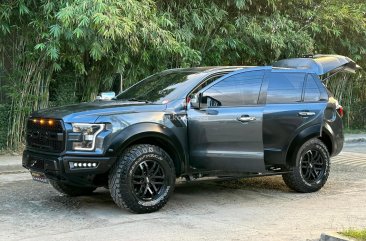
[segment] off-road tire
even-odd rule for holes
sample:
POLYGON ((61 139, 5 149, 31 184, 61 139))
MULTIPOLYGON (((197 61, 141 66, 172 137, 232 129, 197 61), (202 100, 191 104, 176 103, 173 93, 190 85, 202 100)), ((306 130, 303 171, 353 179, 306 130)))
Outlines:
MULTIPOLYGON (((308 193, 317 191, 321 189, 325 184, 328 178, 330 169, 330 160, 329 153, 327 148, 321 140, 317 139, 310 139, 301 146, 295 154, 293 158, 296 158, 296 164, 293 168, 293 171, 282 175, 283 179, 287 186, 295 191, 303 193, 308 193), (316 159, 322 158, 322 166, 318 165, 317 171, 314 164, 308 165, 306 160, 311 159, 305 155, 314 156, 310 153, 318 153, 319 155, 316 159), (309 181, 306 174, 308 174, 308 170, 312 172, 310 177, 314 177, 315 180, 309 181), (316 180, 315 177, 317 173, 322 174, 316 180)), ((321 163, 319 162, 314 162, 315 163, 321 163)), ((309 161, 312 163, 314 161, 309 161)))
POLYGON ((68 196, 74 197, 77 196, 84 196, 91 195, 96 188, 90 187, 78 187, 70 185, 57 181, 53 180, 49 180, 50 184, 59 192, 68 196))
MULTIPOLYGON (((112 198, 117 205, 122 208, 125 208, 133 213, 148 213, 156 211, 162 208, 167 202, 174 190, 176 177, 174 163, 168 154, 161 148, 157 146, 148 144, 138 144, 130 147, 123 152, 111 170, 109 176, 109 187, 112 198), (164 182, 161 187, 164 185, 165 189, 160 189, 156 193, 156 197, 151 197, 151 200, 144 200, 138 197, 136 187, 135 174, 138 169, 142 169, 141 165, 148 162, 157 163, 160 167, 166 179, 162 183, 164 182)), ((146 184, 149 188, 149 179, 144 176, 141 180, 145 182, 144 187, 146 192, 146 184)))

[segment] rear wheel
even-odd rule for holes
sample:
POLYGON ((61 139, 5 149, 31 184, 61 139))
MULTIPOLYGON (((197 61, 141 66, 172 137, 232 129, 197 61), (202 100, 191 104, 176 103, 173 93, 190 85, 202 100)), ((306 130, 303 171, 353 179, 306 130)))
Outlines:
POLYGON ((111 171, 109 177, 109 186, 112 198, 118 206, 125 208, 134 213, 147 213, 157 211, 166 204, 174 189, 175 183, 175 168, 172 160, 166 152, 158 146, 142 144, 133 146, 127 149, 122 155, 111 171))
POLYGON ((78 187, 66 184, 59 181, 51 180, 49 180, 51 185, 58 191, 63 194, 70 196, 84 196, 92 194, 93 192, 96 188, 90 187, 78 187))
POLYGON ((283 174, 283 179, 287 186, 296 191, 304 193, 313 192, 317 191, 323 187, 327 180, 329 175, 330 167, 330 159, 328 151, 326 147, 323 142, 318 139, 311 139, 303 144, 295 155, 296 161, 296 165, 291 173, 283 174))

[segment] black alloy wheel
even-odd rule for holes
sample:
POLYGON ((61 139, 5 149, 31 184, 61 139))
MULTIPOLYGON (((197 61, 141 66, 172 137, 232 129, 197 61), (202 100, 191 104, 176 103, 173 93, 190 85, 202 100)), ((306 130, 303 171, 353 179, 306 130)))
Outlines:
POLYGON ((166 190, 167 186, 165 175, 165 171, 157 161, 153 160, 144 160, 136 166, 133 171, 131 184, 135 194, 137 198, 143 201, 150 201, 156 199, 166 190))
POLYGON ((326 167, 326 165, 324 161, 324 157, 322 155, 319 151, 315 149, 311 149, 304 153, 301 158, 300 162, 301 168, 301 174, 305 181, 309 183, 310 184, 315 183, 322 179, 324 175, 326 167))

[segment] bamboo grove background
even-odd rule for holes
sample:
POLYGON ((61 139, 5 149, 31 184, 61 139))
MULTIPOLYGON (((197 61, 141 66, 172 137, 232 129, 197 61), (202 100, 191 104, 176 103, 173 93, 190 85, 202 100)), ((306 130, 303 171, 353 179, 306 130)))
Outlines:
MULTIPOLYGON (((117 78, 123 78, 124 88, 153 73, 168 68, 211 65, 265 65, 281 58, 296 57, 311 53, 335 53, 351 57, 360 65, 366 68, 366 3, 362 0, 255 0, 94 0, 1 0, 0 8, 0 149, 21 149, 23 145, 25 118, 33 111, 41 108, 93 100, 100 91, 112 89, 117 78)), ((341 75, 329 82, 329 86, 346 110, 345 126, 349 128, 366 129, 366 89, 365 72, 361 71, 355 75, 341 75)))

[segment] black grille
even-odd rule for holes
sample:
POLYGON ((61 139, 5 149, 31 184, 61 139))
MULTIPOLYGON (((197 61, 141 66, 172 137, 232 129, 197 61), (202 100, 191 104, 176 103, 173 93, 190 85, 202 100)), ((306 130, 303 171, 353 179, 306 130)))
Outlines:
POLYGON ((62 121, 50 119, 30 118, 27 123, 27 129, 26 136, 27 146, 32 148, 50 152, 60 153, 60 152, 64 151, 65 147, 65 143, 64 132, 62 121))

